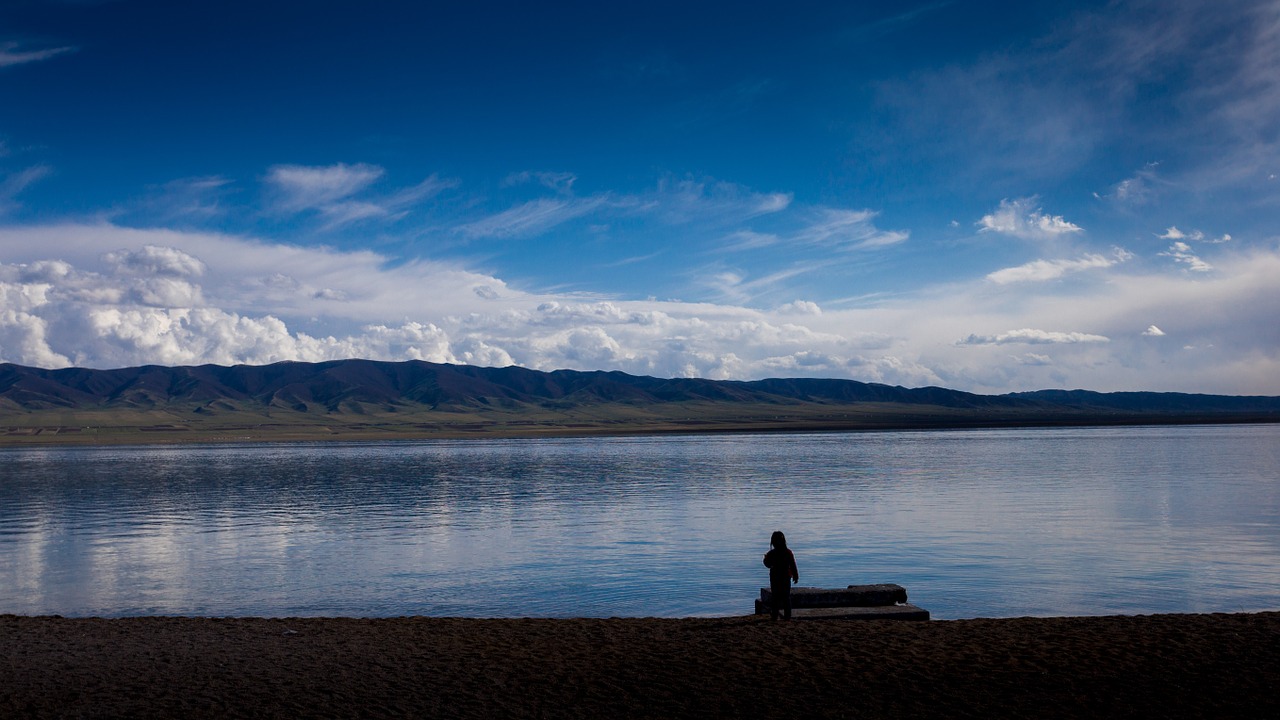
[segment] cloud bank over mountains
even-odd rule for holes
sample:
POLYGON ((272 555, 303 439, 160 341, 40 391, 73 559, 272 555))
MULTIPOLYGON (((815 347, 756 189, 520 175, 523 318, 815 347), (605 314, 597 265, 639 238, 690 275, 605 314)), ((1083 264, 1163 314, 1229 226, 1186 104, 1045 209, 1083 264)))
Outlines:
POLYGON ((1272 350, 1280 340, 1274 321, 1280 310, 1272 285, 1280 273, 1280 252, 1256 252, 1222 258, 1209 278, 1186 270, 1121 272, 1118 261, 1096 262, 1106 281, 1030 290, 981 278, 848 309, 799 300, 765 309, 722 303, 616 299, 583 294, 521 291, 498 278, 448 263, 422 261, 394 264, 376 253, 290 246, 228 235, 69 224, 0 230, 0 245, 25 248, 22 261, 0 264, 0 352, 4 361, 43 367, 267 363, 285 360, 315 361, 353 357, 555 369, 613 369, 658 376, 754 379, 775 376, 829 376, 915 386, 932 384, 983 392, 1025 387, 1083 386, 1098 390, 1196 388, 1206 392, 1227 392, 1246 380, 1265 393, 1280 373, 1272 350), (1220 309, 1237 308, 1228 323, 1220 309))

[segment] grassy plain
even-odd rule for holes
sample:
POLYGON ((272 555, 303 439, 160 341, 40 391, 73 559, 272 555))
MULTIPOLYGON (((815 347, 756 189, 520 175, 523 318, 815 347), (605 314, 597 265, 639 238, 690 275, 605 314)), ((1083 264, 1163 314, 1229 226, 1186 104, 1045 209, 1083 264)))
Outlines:
POLYGON ((696 402, 648 404, 604 403, 557 408, 539 405, 441 410, 419 405, 349 406, 338 412, 224 404, 219 408, 171 405, 161 408, 87 408, 67 410, 0 411, 0 446, 31 445, 79 445, 423 439, 437 438, 536 437, 722 432, 875 430, 1066 425, 1089 425, 1267 421, 1261 417, 1146 413, 1139 414, 975 409, 896 403, 812 403, 796 401, 788 404, 696 402))

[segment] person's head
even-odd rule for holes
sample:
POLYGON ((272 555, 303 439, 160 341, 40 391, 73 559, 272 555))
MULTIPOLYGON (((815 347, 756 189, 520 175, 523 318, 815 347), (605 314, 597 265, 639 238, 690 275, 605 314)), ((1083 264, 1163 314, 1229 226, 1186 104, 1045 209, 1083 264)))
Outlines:
POLYGON ((786 550, 786 539, 784 535, 781 531, 776 531, 772 534, 770 542, 772 547, 781 550, 786 550))

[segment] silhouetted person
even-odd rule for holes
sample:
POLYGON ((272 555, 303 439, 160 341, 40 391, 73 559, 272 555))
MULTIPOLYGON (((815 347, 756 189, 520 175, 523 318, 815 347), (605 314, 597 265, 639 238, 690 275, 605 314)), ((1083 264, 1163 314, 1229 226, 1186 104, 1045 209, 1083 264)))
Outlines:
POLYGON ((771 596, 770 606, 772 619, 777 621, 781 610, 784 619, 790 620, 792 610, 790 592, 790 585, 799 581, 798 571, 793 553, 787 548, 785 536, 781 531, 775 531, 770 538, 771 550, 764 555, 763 563, 769 569, 771 596))

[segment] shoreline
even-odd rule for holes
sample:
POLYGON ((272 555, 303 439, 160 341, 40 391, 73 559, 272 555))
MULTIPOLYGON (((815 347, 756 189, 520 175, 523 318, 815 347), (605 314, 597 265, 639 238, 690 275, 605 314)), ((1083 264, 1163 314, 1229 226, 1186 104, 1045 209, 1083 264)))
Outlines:
POLYGON ((834 717, 1011 716, 1015 717, 1266 716, 1280 711, 1280 611, 1246 613, 942 620, 926 622, 854 621, 771 622, 766 616, 674 619, 256 618, 138 617, 112 619, 0 615, 0 717, 175 717, 422 716, 473 717, 834 717))
POLYGON ((172 426, 155 427, 119 426, 72 428, 61 426, 7 426, 0 416, 0 448, 65 447, 100 447, 178 445, 221 445, 284 443, 345 443, 444 440, 541 439, 679 436, 683 435, 894 432, 998 429, 1252 425, 1280 424, 1280 418, 1273 415, 1146 415, 1140 416, 1050 417, 1035 419, 975 418, 960 422, 955 419, 910 422, 898 421, 801 420, 770 422, 757 420, 632 423, 584 423, 569 425, 480 422, 438 426, 428 429, 415 425, 373 425, 339 428, 332 426, 249 426, 237 429, 172 426))

